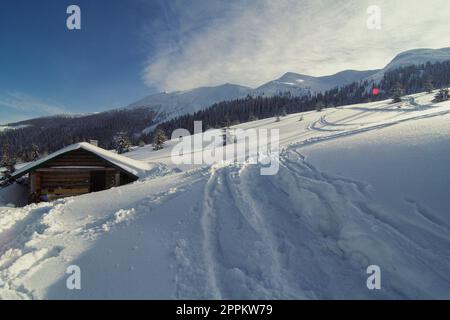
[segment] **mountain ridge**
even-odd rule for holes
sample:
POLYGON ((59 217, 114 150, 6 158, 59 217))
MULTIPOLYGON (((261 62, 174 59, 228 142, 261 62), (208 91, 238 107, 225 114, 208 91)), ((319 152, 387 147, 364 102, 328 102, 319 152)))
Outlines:
POLYGON ((194 113, 221 101, 232 100, 242 98, 248 95, 255 97, 258 96, 273 96, 290 92, 289 93, 294 96, 300 96, 319 93, 338 87, 344 86, 354 82, 367 81, 370 83, 375 83, 381 79, 386 71, 403 66, 412 65, 423 64, 427 62, 438 62, 450 60, 450 47, 438 49, 423 48, 408 50, 397 54, 383 69, 369 70, 345 70, 331 75, 321 76, 313 76, 292 72, 287 72, 277 79, 267 82, 255 88, 248 87, 235 84, 227 84, 216 86, 195 88, 190 90, 167 93, 163 96, 159 93, 148 96, 136 102, 129 105, 127 108, 140 107, 157 109, 158 119, 164 121, 183 114, 194 113), (207 103, 202 103, 205 99, 197 97, 194 101, 190 96, 200 93, 208 95, 207 103), (235 92, 229 90, 229 94, 221 92, 224 86, 231 86, 235 88, 235 92), (216 93, 220 92, 218 95, 221 99, 214 99, 210 91, 216 93), (177 98, 174 104, 173 98, 174 94, 177 98), (161 96, 167 98, 166 100, 161 100, 161 96))
MULTIPOLYGON (((404 66, 422 64, 429 62, 438 62, 450 60, 450 47, 437 49, 421 48, 404 51, 396 55, 383 69, 371 70, 346 70, 330 75, 316 77, 293 72, 287 72, 277 79, 265 83, 255 88, 236 84, 227 83, 216 86, 205 86, 182 91, 166 92, 151 94, 122 108, 104 111, 105 113, 117 110, 140 108, 146 108, 155 113, 155 124, 163 122, 184 114, 194 113, 222 101, 239 99, 248 96, 273 96, 289 92, 292 96, 299 96, 318 93, 355 82, 366 81, 370 83, 375 83, 381 79, 386 71, 404 66)), ((38 118, 8 124, 4 126, 12 127, 28 123, 38 118)), ((58 118, 63 116, 56 115, 49 117, 58 118)), ((147 129, 151 130, 155 126, 153 125, 147 129)), ((74 114, 69 116, 78 116, 74 114)))

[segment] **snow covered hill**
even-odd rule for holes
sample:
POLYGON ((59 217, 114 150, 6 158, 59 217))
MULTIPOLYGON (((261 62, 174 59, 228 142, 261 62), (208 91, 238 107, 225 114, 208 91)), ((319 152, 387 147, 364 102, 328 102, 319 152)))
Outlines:
POLYGON ((127 156, 151 164, 145 178, 133 184, 97 193, 19 208, 0 207, 0 297, 29 299, 130 298, 227 298, 245 299, 260 298, 308 299, 371 298, 375 299, 450 298, 450 197, 449 144, 450 102, 432 104, 432 95, 418 94, 407 98, 399 105, 386 101, 335 108, 283 117, 279 123, 272 118, 239 125, 238 128, 279 128, 281 149, 279 174, 261 177, 259 164, 174 165, 171 160, 171 150, 178 141, 170 141, 164 150, 152 151, 151 146, 136 149, 127 156), (380 265, 382 275, 381 290, 368 291, 366 270, 369 265, 380 265), (81 290, 68 290, 66 269, 70 264, 81 267, 81 290))
POLYGON ((403 52, 396 56, 383 70, 388 70, 396 68, 403 66, 424 64, 428 62, 439 62, 446 61, 450 59, 450 48, 443 48, 439 49, 416 49, 403 52))
POLYGON ((278 79, 269 82, 255 89, 238 85, 228 84, 215 87, 203 87, 181 92, 163 93, 159 93, 151 95, 129 105, 128 108, 140 108, 145 107, 155 111, 157 115, 155 120, 155 124, 148 128, 147 131, 155 127, 158 123, 186 114, 190 114, 208 107, 219 102, 243 98, 249 95, 254 96, 272 96, 282 94, 289 92, 295 96, 303 96, 309 93, 313 94, 327 90, 338 86, 342 86, 357 81, 375 74, 379 70, 371 71, 361 71, 347 70, 331 76, 316 77, 292 73, 287 73, 278 79))
POLYGON ((391 70, 401 67, 411 65, 418 65, 428 63, 441 62, 450 60, 450 48, 443 48, 441 49, 416 49, 407 51, 399 54, 384 68, 380 70, 371 70, 363 71, 349 70, 343 71, 333 75, 318 77, 311 76, 289 72, 278 79, 269 82, 253 90, 251 94, 254 96, 273 96, 282 93, 289 92, 293 95, 297 96, 301 96, 309 93, 313 94, 349 84, 355 82, 368 80, 376 82, 382 79, 385 72, 391 70))
POLYGON ((343 86, 355 82, 357 82, 374 74, 379 70, 369 71, 363 71, 347 70, 333 75, 320 77, 316 77, 293 73, 287 73, 277 80, 271 81, 253 90, 252 94, 255 96, 273 96, 282 93, 289 92, 295 96, 301 96, 306 95, 309 93, 313 94, 325 91, 337 87, 343 86))
POLYGON ((445 61, 450 60, 450 48, 444 48, 440 49, 417 49, 406 51, 397 55, 386 67, 372 75, 362 79, 372 81, 376 83, 382 79, 385 72, 394 69, 411 65, 418 65, 425 64, 428 62, 432 63, 437 62, 441 62, 445 61))
POLYGON ((151 95, 129 105, 128 108, 135 108, 146 107, 151 108, 157 112, 157 116, 154 122, 160 122, 166 120, 188 113, 193 113, 210 106, 215 103, 227 100, 242 98, 251 93, 251 88, 230 84, 224 84, 224 85, 213 87, 203 87, 185 91, 180 91, 169 93, 160 93, 151 95))
POLYGON ((11 130, 15 130, 23 128, 27 126, 28 125, 15 125, 13 126, 0 126, 0 134, 2 131, 11 130))
POLYGON ((227 100, 242 98, 248 95, 255 96, 272 96, 290 92, 291 95, 300 96, 322 92, 336 87, 340 87, 355 82, 369 80, 367 81, 377 83, 382 79, 385 72, 402 66, 423 64, 427 62, 439 62, 450 60, 450 48, 445 48, 441 49, 417 49, 404 52, 399 54, 384 68, 380 70, 370 70, 364 71, 346 70, 333 75, 318 77, 311 76, 289 72, 277 79, 266 83, 254 89, 247 87, 231 84, 227 84, 215 87, 203 87, 181 92, 161 93, 151 95, 137 102, 131 104, 128 108, 146 107, 156 111, 157 117, 153 126, 147 129, 152 129, 159 123, 172 118, 185 114, 193 113, 210 106, 215 103, 227 100))

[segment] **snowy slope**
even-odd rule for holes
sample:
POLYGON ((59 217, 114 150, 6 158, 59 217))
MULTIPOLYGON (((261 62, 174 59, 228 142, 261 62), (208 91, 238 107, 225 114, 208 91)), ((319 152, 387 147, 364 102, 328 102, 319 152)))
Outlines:
POLYGON ((403 104, 391 104, 387 101, 329 109, 300 115, 290 115, 277 122, 272 118, 239 125, 240 128, 279 128, 282 148, 279 173, 273 176, 260 176, 260 165, 249 165, 180 166, 170 163, 170 151, 176 141, 168 142, 166 150, 152 151, 150 146, 139 148, 128 155, 134 159, 153 164, 147 177, 133 184, 98 193, 20 208, 0 208, 0 298, 36 298, 277 298, 293 299, 342 298, 450 298, 450 204, 449 141, 450 103, 431 104, 432 95, 420 94, 407 98, 403 104), (372 264, 380 265, 382 273, 382 291, 369 291, 366 287, 366 267, 372 264), (82 273, 82 290, 69 291, 66 287, 66 267, 73 264, 80 266, 82 273))
POLYGON ((343 86, 370 76, 377 72, 379 70, 369 71, 361 71, 347 70, 333 75, 320 77, 316 77, 293 73, 287 73, 277 80, 271 81, 255 89, 252 94, 255 96, 273 96, 281 93, 290 92, 292 95, 299 96, 307 95, 309 93, 313 94, 325 91, 337 87, 343 86))
POLYGON ((428 62, 441 62, 445 61, 450 60, 450 48, 443 48, 439 49, 417 49, 411 50, 401 53, 394 58, 383 70, 388 70, 397 68, 403 66, 424 64, 428 62))
POLYGON ((245 97, 251 92, 251 88, 230 84, 224 84, 224 85, 213 87, 205 87, 197 88, 192 90, 167 93, 159 93, 151 95, 129 105, 128 108, 133 108, 146 107, 154 109, 157 113, 156 121, 158 122, 188 113, 193 113, 210 106, 215 103, 227 100, 230 100, 245 97))
POLYGON ((21 128, 27 127, 27 125, 16 125, 14 126, 0 126, 0 132, 8 130, 22 129, 21 128))
POLYGON ((312 94, 325 91, 337 87, 343 86, 355 82, 367 80, 376 82, 381 80, 385 72, 391 70, 401 67, 411 65, 418 65, 428 63, 441 62, 450 60, 450 48, 444 48, 440 49, 415 49, 400 53, 384 68, 380 70, 357 71, 351 70, 342 71, 334 75, 319 77, 315 77, 293 73, 287 73, 280 78, 269 82, 257 88, 253 91, 253 95, 261 95, 272 96, 280 93, 289 92, 293 95, 301 96, 311 92, 312 94))
MULTIPOLYGON (((140 108, 145 107, 156 111, 156 115, 155 124, 183 115, 196 112, 219 102, 236 99, 243 98, 248 95, 257 96, 273 96, 282 93, 289 92, 293 95, 302 96, 310 93, 312 94, 330 89, 337 86, 341 86, 363 79, 373 74, 378 71, 359 71, 347 70, 334 75, 321 77, 315 77, 293 73, 287 73, 277 80, 271 81, 255 89, 231 84, 227 84, 215 87, 203 87, 186 91, 166 93, 159 93, 151 95, 129 105, 128 108, 140 108)), ((154 125, 147 130, 150 130, 156 126, 154 125)))
POLYGON ((367 80, 372 81, 376 83, 382 79, 385 72, 394 69, 411 65, 418 65, 425 64, 428 62, 432 63, 445 61, 450 60, 450 48, 443 48, 439 49, 417 49, 406 51, 397 55, 386 67, 376 73, 365 78, 362 80, 367 80))
POLYGON ((402 66, 422 64, 428 62, 439 62, 450 60, 450 48, 444 48, 440 49, 417 49, 404 52, 399 54, 384 68, 380 70, 370 70, 364 71, 346 70, 333 75, 318 77, 311 76, 290 72, 277 79, 268 82, 254 89, 237 85, 227 84, 215 87, 203 87, 181 92, 163 93, 154 94, 134 103, 130 104, 129 108, 146 107, 156 111, 157 117, 153 126, 147 129, 152 130, 156 124, 161 122, 184 114, 193 113, 210 106, 215 103, 227 100, 242 98, 248 95, 257 96, 273 96, 290 92, 291 95, 300 96, 322 92, 337 87, 343 86, 355 82, 368 80, 376 83, 381 80, 385 72, 402 66))

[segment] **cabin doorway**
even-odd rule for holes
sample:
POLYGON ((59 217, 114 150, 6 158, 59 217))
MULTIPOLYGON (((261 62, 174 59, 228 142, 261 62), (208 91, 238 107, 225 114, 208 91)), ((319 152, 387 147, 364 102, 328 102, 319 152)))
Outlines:
POLYGON ((93 171, 90 176, 91 186, 91 192, 96 192, 101 191, 106 189, 106 175, 105 171, 93 171))

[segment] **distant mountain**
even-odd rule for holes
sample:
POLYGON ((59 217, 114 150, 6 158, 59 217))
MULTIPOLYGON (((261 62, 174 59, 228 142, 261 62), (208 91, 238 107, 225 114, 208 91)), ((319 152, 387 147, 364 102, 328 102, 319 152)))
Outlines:
MULTIPOLYGON (((323 92, 330 89, 347 85, 354 82, 366 81, 377 83, 382 79, 385 72, 402 66, 423 64, 429 62, 441 62, 450 59, 450 47, 441 49, 420 49, 410 50, 399 54, 384 68, 380 70, 359 71, 351 70, 343 71, 333 75, 317 77, 290 72, 275 80, 266 83, 254 89, 248 87, 232 84, 227 84, 211 87, 199 87, 191 90, 152 94, 128 106, 123 110, 145 109, 150 111, 152 120, 144 131, 149 132, 158 124, 181 115, 194 113, 219 102, 238 99, 250 95, 254 97, 259 96, 264 96, 268 97, 283 94, 288 92, 293 96, 301 96, 323 92)), ((65 117, 71 117, 76 118, 78 115, 66 115, 40 119, 36 121, 30 120, 9 125, 14 126, 25 125, 45 127, 52 126, 59 122, 65 117)), ((8 128, 0 127, 0 131, 8 128)), ((89 115, 79 115, 82 117, 89 115)))
POLYGON ((328 76, 316 77, 300 74, 290 72, 285 74, 281 78, 269 82, 253 90, 252 95, 255 96, 271 96, 278 95, 281 93, 289 92, 295 96, 301 96, 306 95, 309 93, 313 94, 325 91, 337 87, 343 86, 370 76, 378 72, 380 70, 364 71, 346 70, 333 75, 328 76))
POLYGON ((252 88, 230 84, 225 84, 214 87, 202 87, 186 91, 180 91, 168 93, 159 93, 148 96, 134 103, 130 104, 127 108, 151 108, 156 114, 155 122, 159 122, 188 113, 193 113, 210 106, 215 103, 227 100, 242 98, 252 93, 252 88))
POLYGON ((428 62, 440 62, 450 60, 450 48, 444 48, 440 49, 417 49, 406 51, 397 55, 384 69, 385 71, 391 69, 409 65, 417 65, 424 64, 428 62))
POLYGON ((419 49, 407 51, 399 54, 384 68, 380 70, 370 70, 366 71, 346 70, 333 75, 317 77, 290 72, 275 80, 266 83, 254 89, 234 84, 226 84, 214 87, 203 87, 190 90, 167 93, 159 93, 148 96, 143 99, 129 105, 128 108, 149 108, 156 114, 155 123, 146 130, 149 131, 154 128, 156 124, 185 114, 193 113, 222 101, 238 99, 250 95, 254 97, 259 96, 272 96, 289 93, 293 96, 313 95, 337 87, 341 87, 354 82, 364 81, 377 82, 382 79, 385 72, 402 66, 423 64, 427 62, 441 62, 450 59, 450 47, 441 49, 419 49))
POLYGON ((374 82, 381 80, 386 71, 409 65, 417 65, 424 64, 428 62, 440 62, 450 60, 450 48, 444 48, 440 49, 419 49, 411 50, 398 54, 385 68, 378 70, 361 71, 349 70, 343 71, 333 75, 328 76, 316 77, 300 74, 290 72, 285 74, 280 78, 269 82, 253 90, 252 95, 256 96, 260 95, 269 96, 277 95, 281 93, 289 92, 295 96, 301 96, 309 93, 313 94, 331 89, 335 87, 340 87, 355 82, 368 80, 374 82))
POLYGON ((437 62, 441 62, 445 61, 450 60, 450 48, 444 48, 440 49, 416 49, 403 52, 399 54, 384 68, 380 70, 374 74, 362 80, 368 80, 373 82, 377 82, 382 79, 385 72, 391 70, 411 65, 418 65, 425 64, 428 62, 432 63, 437 62))
POLYGON ((237 99, 245 97, 249 95, 254 96, 273 96, 289 92, 294 96, 302 96, 311 93, 321 92, 338 86, 342 86, 360 80, 377 72, 379 70, 371 71, 359 71, 347 70, 334 75, 321 77, 315 77, 293 73, 287 73, 278 79, 267 83, 255 89, 247 87, 231 84, 226 84, 214 87, 202 87, 186 91, 180 91, 169 93, 159 93, 148 96, 134 103, 130 104, 127 108, 148 108, 156 113, 155 124, 146 129, 149 131, 153 129, 156 124, 176 117, 182 115, 199 111, 216 103, 224 101, 237 99))
MULTIPOLYGON (((158 127, 169 135, 177 128, 192 130, 193 121, 199 120, 204 122, 205 127, 216 128, 226 123, 242 123, 255 119, 263 119, 277 115, 283 112, 290 113, 302 112, 314 110, 320 102, 326 106, 340 106, 371 101, 388 99, 392 88, 398 84, 403 88, 406 95, 425 91, 427 87, 427 79, 432 78, 434 87, 441 88, 450 85, 450 60, 440 62, 388 69, 377 84, 381 92, 375 96, 371 93, 372 84, 365 81, 356 81, 332 90, 328 90, 319 95, 305 96, 300 97, 293 94, 289 95, 263 96, 248 98, 244 94, 254 94, 254 89, 234 90, 237 86, 229 85, 212 88, 204 88, 178 93, 155 95, 130 107, 95 114, 80 116, 58 116, 28 120, 0 128, 0 157, 5 145, 14 157, 27 162, 30 157, 29 148, 31 144, 36 144, 43 153, 52 152, 67 145, 91 139, 98 140, 103 148, 113 148, 114 136, 121 132, 126 132, 130 137, 133 145, 152 142, 153 136, 150 129, 158 127), (178 108, 172 108, 169 102, 165 111, 161 102, 155 107, 150 104, 155 101, 155 97, 164 98, 170 97, 178 108), (191 109, 183 108, 182 98, 190 97, 191 109), (191 114, 201 105, 198 100, 209 104, 201 111, 191 114), (229 96, 224 88, 232 89, 229 96), (214 104, 215 99, 224 100, 214 104), (236 100, 230 96, 242 98, 236 100)), ((341 84, 352 79, 358 79, 363 73, 356 74, 352 71, 338 74, 330 77, 333 84, 341 84)), ((293 73, 283 76, 280 82, 288 82, 317 81, 313 77, 305 78, 293 73)))

